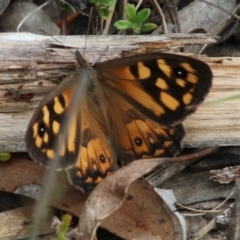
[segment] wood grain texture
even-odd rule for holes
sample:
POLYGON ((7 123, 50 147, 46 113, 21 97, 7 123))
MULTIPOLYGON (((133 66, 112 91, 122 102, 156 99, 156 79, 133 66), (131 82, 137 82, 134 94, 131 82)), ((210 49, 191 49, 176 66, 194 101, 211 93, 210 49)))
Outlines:
MULTIPOLYGON (((34 110, 42 97, 67 75, 74 71, 75 61, 74 54, 65 49, 53 39, 49 37, 31 34, 1 33, 0 38, 0 146, 0 151, 11 152, 25 151, 23 140, 27 125, 34 110), (15 96, 11 96, 6 89, 12 89, 19 94, 17 101, 15 96), (24 94, 31 94, 33 99, 26 101, 24 94)), ((190 116, 185 122, 187 134, 184 140, 184 145, 190 147, 196 147, 211 146, 217 144, 224 146, 227 145, 240 145, 240 97, 233 100, 220 101, 221 99, 239 94, 240 96, 240 58, 218 58, 198 57, 211 66, 214 75, 213 86, 204 104, 201 105, 196 113, 190 116), (214 105, 211 101, 217 101, 214 105)), ((154 51, 161 49, 161 51, 172 51, 178 47, 193 44, 200 44, 213 43, 215 39, 202 35, 191 35, 181 34, 175 35, 171 35, 164 36, 89 36, 87 40, 87 45, 84 54, 85 58, 91 63, 98 61, 104 61, 118 57, 154 51)), ((73 53, 76 47, 83 52, 85 41, 85 36, 56 37, 60 41, 66 46, 70 46, 73 53)))

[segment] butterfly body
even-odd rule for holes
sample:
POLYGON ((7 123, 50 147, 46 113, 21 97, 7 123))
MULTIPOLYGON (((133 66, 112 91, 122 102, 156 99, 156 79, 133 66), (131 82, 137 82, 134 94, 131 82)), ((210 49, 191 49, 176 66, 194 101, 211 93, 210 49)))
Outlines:
POLYGON ((124 165, 136 159, 154 157, 167 156, 171 157, 179 153, 181 148, 181 141, 184 135, 184 130, 181 123, 185 117, 194 111, 198 105, 203 101, 211 86, 212 73, 208 65, 198 60, 188 57, 171 54, 155 53, 138 55, 131 57, 116 59, 96 64, 92 67, 83 59, 79 52, 75 52, 78 65, 75 73, 61 82, 39 105, 29 124, 25 139, 27 149, 34 160, 46 166, 50 165, 55 158, 59 157, 59 167, 67 169, 70 181, 85 192, 89 192, 98 183, 109 174, 117 169, 117 158, 124 165), (61 147, 56 154, 56 145, 61 147))

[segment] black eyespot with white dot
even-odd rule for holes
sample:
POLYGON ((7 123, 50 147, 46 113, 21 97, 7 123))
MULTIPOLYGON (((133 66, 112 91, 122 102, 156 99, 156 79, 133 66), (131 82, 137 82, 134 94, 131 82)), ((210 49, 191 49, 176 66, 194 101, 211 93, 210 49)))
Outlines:
POLYGON ((186 69, 182 68, 184 67, 179 66, 175 68, 174 69, 174 75, 178 78, 185 79, 187 77, 187 73, 186 69))
POLYGON ((38 135, 42 138, 43 137, 46 130, 46 127, 44 123, 42 121, 39 125, 38 130, 38 135))
POLYGON ((106 162, 106 158, 105 158, 104 154, 100 154, 99 157, 99 159, 101 163, 105 163, 106 162))
POLYGON ((134 140, 134 141, 137 146, 141 146, 143 142, 142 140, 143 139, 139 137, 135 137, 134 140))

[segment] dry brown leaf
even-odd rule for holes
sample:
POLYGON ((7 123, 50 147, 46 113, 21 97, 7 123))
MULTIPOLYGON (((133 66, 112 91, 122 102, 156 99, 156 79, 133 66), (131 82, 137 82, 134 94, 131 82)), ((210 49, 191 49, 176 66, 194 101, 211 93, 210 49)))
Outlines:
MULTIPOLYGON (((179 12, 179 18, 181 25, 182 32, 188 33, 194 29, 199 28, 203 28, 210 34, 215 35, 225 26, 226 22, 231 16, 230 14, 218 8, 204 2, 196 1, 189 5, 179 12)), ((213 3, 222 8, 228 11, 232 12, 237 6, 236 0, 207 0, 208 2, 213 3)))
POLYGON ((158 236, 154 236, 150 233, 148 232, 146 232, 136 238, 133 238, 133 240, 144 240, 148 239, 155 240, 162 240, 162 238, 158 236))
MULTIPOLYGON (((0 213, 0 239, 3 240, 22 239, 26 238, 28 233, 30 229, 29 228, 31 223, 32 215, 32 206, 23 206, 25 207, 20 207, 16 209, 11 210, 0 213)), ((41 234, 45 234, 50 233, 55 231, 50 227, 51 225, 51 221, 52 215, 48 215, 48 217, 42 225, 40 230, 41 234)))
MULTIPOLYGON (((168 164, 179 161, 192 161, 210 153, 214 149, 207 149, 207 150, 190 155, 176 158, 164 158, 140 160, 135 161, 113 173, 113 174, 108 177, 94 189, 87 200, 80 217, 78 234, 78 239, 94 239, 97 228, 105 220, 104 227, 111 231, 112 231, 121 236, 127 233, 137 234, 126 239, 131 239, 140 235, 140 233, 134 230, 139 229, 143 231, 150 231, 146 226, 152 225, 148 223, 150 218, 146 217, 148 213, 140 214, 146 207, 146 202, 154 201, 154 204, 150 204, 156 208, 164 205, 162 200, 155 192, 146 190, 146 186, 140 189, 134 184, 141 184, 139 180, 134 183, 133 182, 137 179, 151 170, 155 167, 161 164, 168 164), (127 225, 118 232, 115 227, 110 224, 114 222, 119 226, 123 226, 125 223, 130 224, 133 220, 134 218, 136 221, 130 231, 127 225), (130 202, 133 202, 128 211, 124 210, 128 208, 124 204, 130 204, 130 202), (141 223, 144 219, 145 224, 138 226, 137 222, 141 223), (135 201, 140 201, 136 205, 135 201), (137 216, 138 222, 136 219, 136 214, 137 216), (149 195, 153 192, 152 196, 149 195), (135 200, 133 201, 129 201, 133 199, 135 200), (134 208, 135 205, 138 208, 134 208), (122 212, 125 212, 124 216, 122 212), (107 217, 109 217, 107 222, 107 217)), ((169 213, 167 213, 162 222, 169 224, 171 222, 172 226, 167 228, 159 227, 156 223, 151 226, 158 226, 157 235, 153 230, 154 236, 161 236, 160 232, 164 237, 168 236, 168 239, 175 239, 174 225, 172 221, 167 221, 166 218, 170 218, 169 213), (167 229, 172 229, 169 231, 165 230, 167 229)), ((158 211, 158 215, 152 215, 158 218, 158 222, 162 220, 158 217, 163 215, 163 211, 162 209, 158 211)), ((150 213, 149 208, 147 212, 150 213)))
MULTIPOLYGON (((142 234, 149 234, 154 240, 159 236, 164 236, 174 233, 174 231, 169 232, 165 229, 174 229, 174 223, 170 219, 170 212, 163 208, 164 204, 161 198, 146 184, 139 180, 133 184, 134 180, 138 178, 160 163, 170 164, 170 162, 195 160, 209 153, 214 149, 208 149, 194 154, 173 159, 156 159, 140 161, 136 161, 125 167, 119 170, 98 186, 99 191, 94 191, 88 201, 87 205, 94 204, 93 213, 93 225, 88 229, 92 229, 92 226, 97 226, 102 222, 103 227, 111 231, 120 232, 120 235, 124 235, 127 233, 118 228, 125 225, 121 223, 128 224, 123 228, 130 230, 135 228, 134 237, 145 236, 142 234), (161 216, 162 222, 161 228, 155 229, 159 222, 159 216, 161 216), (118 209, 109 219, 105 217, 118 209), (135 219, 137 213, 139 213, 138 219, 135 219), (128 191, 128 187, 130 195, 125 195, 128 191), (145 212, 141 214, 142 209, 145 209, 145 212), (129 201, 134 197, 134 201, 129 201), (142 206, 151 206, 145 208, 142 206), (152 205, 155 208, 151 209, 152 205), (132 211, 131 215, 128 214, 132 211)), ((0 178, 0 189, 9 192, 17 191, 22 188, 31 185, 41 186, 42 182, 44 168, 26 159, 26 155, 14 154, 10 162, 0 163, 1 180, 0 178)), ((51 205, 75 215, 79 215, 86 198, 81 192, 69 186, 65 194, 62 198, 56 198, 50 202, 51 205)), ((83 212, 81 223, 89 224, 86 212, 83 212)), ((29 192, 25 193, 29 197, 29 192)), ((61 177, 65 177, 65 173, 61 177)))
MULTIPOLYGON (((20 191, 24 195, 29 197, 33 197, 32 193, 37 186, 41 186, 44 175, 45 168, 41 167, 40 165, 29 160, 27 160, 27 154, 13 154, 12 159, 8 162, 0 162, 0 171, 1 175, 0 182, 0 190, 8 192, 20 191), (22 191, 22 189, 26 190, 26 186, 29 186, 31 188, 29 192, 22 191)), ((66 192, 59 198, 55 198, 51 200, 50 205, 60 209, 68 212, 76 216, 79 216, 84 203, 87 197, 80 191, 77 190, 68 184, 67 189, 62 190, 66 192)), ((66 173, 57 173, 66 183, 66 173)), ((34 194, 34 199, 36 196, 34 194)))
POLYGON ((115 233, 119 236, 125 239, 141 239, 142 236, 148 235, 148 238, 144 239, 154 239, 158 237, 161 239, 166 239, 170 240, 179 239, 179 240, 184 239, 183 236, 182 226, 180 223, 178 218, 173 214, 171 210, 161 197, 154 191, 152 187, 141 180, 137 180, 130 185, 127 194, 124 198, 122 203, 120 207, 108 217, 101 221, 101 226, 108 229, 110 231, 115 233))

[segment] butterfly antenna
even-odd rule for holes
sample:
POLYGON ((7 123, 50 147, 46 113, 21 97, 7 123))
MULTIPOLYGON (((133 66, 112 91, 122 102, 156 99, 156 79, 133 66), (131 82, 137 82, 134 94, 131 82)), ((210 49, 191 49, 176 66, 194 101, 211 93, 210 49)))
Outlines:
POLYGON ((37 30, 41 32, 42 32, 53 39, 66 49, 72 54, 75 55, 75 52, 74 54, 71 50, 67 49, 69 48, 67 47, 61 42, 57 39, 45 31, 41 29, 37 30))
POLYGON ((84 57, 85 52, 86 48, 87 38, 89 34, 91 20, 93 9, 93 8, 92 6, 90 11, 88 25, 87 32, 84 45, 83 56, 84 57))

